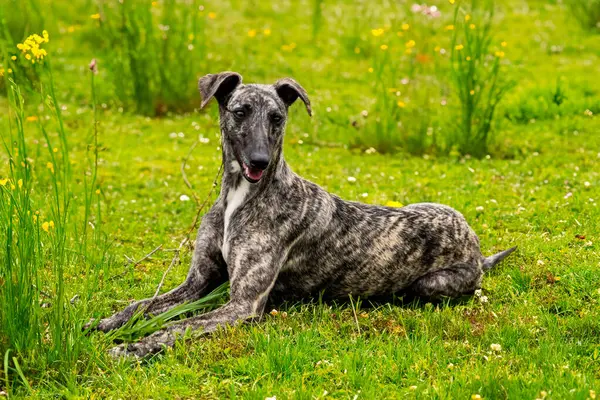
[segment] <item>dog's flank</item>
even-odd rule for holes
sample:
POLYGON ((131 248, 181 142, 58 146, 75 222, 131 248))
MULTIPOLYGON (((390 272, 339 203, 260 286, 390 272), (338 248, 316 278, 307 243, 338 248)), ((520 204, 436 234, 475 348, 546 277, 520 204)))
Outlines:
POLYGON ((226 72, 201 78, 199 85, 204 105, 214 96, 219 104, 224 169, 220 197, 202 220, 188 277, 180 287, 154 299, 143 300, 100 322, 98 329, 108 331, 123 325, 142 306, 148 315, 163 312, 183 302, 198 299, 226 280, 230 281, 230 301, 220 309, 176 323, 133 344, 125 344, 113 349, 114 355, 127 354, 141 356, 158 351, 188 329, 211 332, 219 326, 260 317, 268 300, 303 298, 324 292, 330 297, 385 295, 403 293, 432 298, 447 296, 453 297, 472 292, 479 287, 484 272, 499 262, 515 249, 510 249, 487 258, 481 255, 478 238, 460 213, 444 205, 425 203, 393 208, 344 201, 292 172, 282 157, 282 143, 288 108, 299 98, 310 115, 311 107, 307 94, 299 84, 287 77, 271 85, 243 85, 239 73, 226 72))

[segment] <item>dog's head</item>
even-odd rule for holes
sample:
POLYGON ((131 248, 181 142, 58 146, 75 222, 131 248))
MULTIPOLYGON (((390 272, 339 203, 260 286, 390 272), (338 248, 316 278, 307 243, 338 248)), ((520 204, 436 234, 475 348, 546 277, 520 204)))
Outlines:
POLYGON ((223 136, 223 144, 229 146, 246 180, 252 183, 258 182, 262 177, 264 172, 271 163, 273 156, 279 152, 282 145, 283 135, 289 107, 299 98, 304 102, 309 116, 312 112, 309 99, 306 92, 297 82, 290 78, 282 78, 272 85, 253 84, 243 85, 241 75, 234 72, 223 72, 216 74, 209 74, 199 79, 199 88, 202 98, 202 108, 206 105, 213 96, 219 102, 221 132, 223 136))

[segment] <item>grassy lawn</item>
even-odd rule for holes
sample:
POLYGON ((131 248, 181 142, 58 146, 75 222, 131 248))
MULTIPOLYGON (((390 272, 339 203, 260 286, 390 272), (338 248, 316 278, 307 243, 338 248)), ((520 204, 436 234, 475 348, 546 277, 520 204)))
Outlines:
MULTIPOLYGON (((216 103, 199 111, 199 98, 190 99, 185 107, 143 117, 130 99, 119 97, 110 48, 100 39, 96 2, 76 0, 71 7, 41 2, 48 10, 44 26, 36 30, 26 24, 27 34, 47 28, 51 38, 47 47, 69 147, 68 161, 73 171, 71 211, 81 221, 87 203, 92 205, 87 234, 96 251, 67 244, 64 259, 64 319, 72 321, 59 336, 67 343, 74 337, 80 347, 73 360, 44 354, 56 339, 44 318, 55 313, 56 253, 41 261, 37 284, 40 289, 40 346, 18 352, 0 325, 0 350, 5 355, 0 366, 0 396, 79 398, 337 398, 341 399, 420 398, 519 398, 588 399, 600 394, 600 206, 600 36, 581 27, 562 2, 511 0, 498 2, 494 26, 495 41, 507 41, 504 73, 516 82, 498 106, 487 156, 477 158, 428 145, 419 155, 409 154, 400 142, 391 152, 365 150, 379 144, 369 137, 369 123, 377 117, 372 68, 381 44, 371 33, 373 28, 400 25, 409 17, 412 30, 421 25, 408 6, 325 1, 275 2, 207 2, 202 5, 203 59, 184 80, 193 92, 198 76, 223 70, 239 71, 247 82, 270 82, 291 75, 309 92, 315 114, 311 119, 299 104, 291 108, 283 153, 295 172, 346 199, 374 204, 432 202, 447 204, 462 212, 479 236, 485 256, 515 245, 520 249, 484 278, 481 296, 437 303, 370 303, 367 298, 357 302, 324 303, 315 298, 298 304, 281 304, 261 322, 224 329, 209 337, 196 339, 146 361, 113 360, 105 353, 113 344, 101 333, 83 337, 78 331, 89 317, 107 316, 125 307, 131 300, 151 297, 194 220, 200 203, 207 197, 220 166, 220 139, 216 103), (88 62, 97 57, 98 177, 90 193, 99 188, 91 204, 83 200, 91 175, 87 171, 93 156, 94 119, 88 62), (161 250, 134 266, 128 259, 138 260, 162 244, 161 250)), ((52 143, 60 142, 59 128, 48 107, 40 111, 38 97, 24 90, 26 117, 23 128, 34 172, 32 198, 47 217, 53 178, 47 167, 49 148, 38 126, 45 123, 52 143)), ((448 99, 448 108, 457 107, 455 97, 428 89, 427 95, 410 92, 410 100, 426 97, 434 100, 425 109, 433 115, 434 136, 445 132, 455 114, 439 114, 440 100, 448 99)), ((441 17, 417 36, 426 37, 435 29, 430 45, 449 43, 444 26, 452 21, 453 5, 438 1, 441 17)), ((180 261, 166 277, 162 292, 177 286, 186 277, 192 250, 184 246, 180 261)), ((5 147, 10 150, 15 127, 8 97, 2 95, 0 121, 5 147)), ((10 176, 8 150, 0 152, 0 179, 10 176)), ((38 230, 44 253, 53 232, 38 230)), ((3 263, 10 257, 6 243, 2 241, 3 263)), ((15 2, 2 0, 0 6, 9 8, 15 2)), ((209 205, 216 199, 218 188, 209 196, 209 205)), ((396 79, 402 79, 407 70, 399 70, 396 79)), ((394 28, 385 28, 398 41, 394 28)))

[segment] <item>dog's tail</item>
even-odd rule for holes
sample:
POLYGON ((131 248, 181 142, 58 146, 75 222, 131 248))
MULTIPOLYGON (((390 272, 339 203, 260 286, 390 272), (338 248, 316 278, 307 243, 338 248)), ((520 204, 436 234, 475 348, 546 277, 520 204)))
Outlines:
POLYGON ((512 253, 518 248, 516 246, 488 257, 484 258, 483 265, 482 264, 483 271, 487 271, 494 267, 495 266, 512 253))

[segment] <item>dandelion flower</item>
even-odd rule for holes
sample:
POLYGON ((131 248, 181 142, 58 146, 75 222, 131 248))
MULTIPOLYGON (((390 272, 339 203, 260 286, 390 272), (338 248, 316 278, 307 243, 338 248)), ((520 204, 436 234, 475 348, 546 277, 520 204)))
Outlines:
POLYGON ((371 73, 373 73, 374 70, 371 66, 369 69, 368 67, 368 72, 371 73))
POLYGON ((471 397, 472 400, 480 400, 482 399, 481 395, 477 394, 473 394, 471 397))
POLYGON ((504 41, 502 42, 501 43, 502 48, 503 47, 507 47, 507 43, 508 42, 504 41))
MULTIPOLYGON (((475 94, 475 90, 471 90, 470 93, 470 95, 474 95, 475 94)), ((481 207, 482 209, 484 208, 482 207, 481 207)))
POLYGON ((455 28, 455 26, 453 25, 447 25, 444 29, 448 31, 456 29, 455 28))
POLYGON ((218 15, 214 12, 209 12, 208 14, 208 18, 211 19, 215 19, 217 16, 218 15))
POLYGON ((384 29, 380 28, 376 28, 378 29, 373 29, 372 28, 371 33, 374 37, 378 37, 384 34, 384 29))
POLYGON ((49 162, 47 164, 47 168, 50 169, 51 172, 54 173, 54 167, 53 163, 49 162))
POLYGON ((407 23, 403 23, 401 26, 402 30, 406 31, 410 29, 410 25, 407 23))
POLYGON ((388 45, 384 44, 383 43, 380 47, 381 50, 386 51, 388 49, 388 45))
POLYGON ((100 17, 101 17, 99 13, 95 13, 97 14, 93 14, 89 17, 96 20, 100 19, 100 17))
POLYGON ((11 60, 15 61, 17 58, 17 57, 13 55, 12 57, 11 55, 11 60))
POLYGON ((404 207, 404 206, 401 202, 395 201, 389 201, 385 203, 385 206, 389 207, 398 208, 404 207))
POLYGON ((466 61, 471 61, 471 57, 469 56, 467 56, 466 59, 466 61))
POLYGON ((17 183, 19 188, 22 188, 23 186, 23 180, 21 179, 19 179, 17 183))
POLYGON ((409 41, 405 43, 405 45, 407 48, 411 48, 415 47, 416 43, 414 40, 409 40, 409 41))
POLYGON ((44 231, 47 232, 49 231, 49 223, 47 222, 43 222, 41 226, 44 231))
POLYGON ((455 5, 455 0, 449 0, 449 3, 453 5, 454 3, 455 5))
POLYGON ((247 33, 248 36, 252 38, 256 36, 257 32, 255 29, 250 29, 247 33))
POLYGON ((263 34, 266 36, 270 36, 271 34, 271 29, 267 28, 263 30, 263 34))
POLYGON ((472 19, 471 18, 470 14, 466 14, 464 19, 466 20, 464 21, 468 21, 472 19))
POLYGON ((5 179, 0 179, 0 186, 6 186, 7 182, 8 182, 8 178, 3 178, 5 179))
POLYGON ((397 106, 400 108, 404 108, 406 105, 406 103, 400 100, 397 102, 397 106))
POLYGON ((474 24, 470 24, 469 27, 472 31, 473 30, 476 28, 476 25, 474 24))
POLYGON ((10 68, 8 68, 7 72, 10 74, 12 74, 13 70, 10 68))
POLYGON ((464 49, 464 45, 460 44, 455 46, 455 50, 459 51, 463 49, 464 49))
POLYGON ((495 56, 499 58, 503 58, 505 55, 506 54, 502 51, 496 51, 495 54, 495 56))

